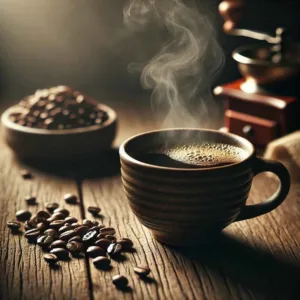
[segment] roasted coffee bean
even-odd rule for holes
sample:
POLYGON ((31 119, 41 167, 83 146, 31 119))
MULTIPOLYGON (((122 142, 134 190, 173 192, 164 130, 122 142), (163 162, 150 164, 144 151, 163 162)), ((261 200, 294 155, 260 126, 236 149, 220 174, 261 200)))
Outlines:
POLYGON ((58 257, 54 254, 52 254, 46 253, 48 254, 44 254, 44 258, 46 262, 50 264, 54 264, 58 261, 58 257))
POLYGON ((85 243, 93 243, 91 242, 95 241, 97 235, 97 231, 92 231, 88 232, 83 236, 82 241, 85 243))
POLYGON ((77 196, 72 194, 68 194, 70 193, 66 194, 65 193, 64 198, 65 202, 69 204, 76 204, 77 202, 77 196))
POLYGON ((75 241, 70 241, 66 244, 68 245, 66 246, 69 251, 72 252, 81 252, 83 249, 83 244, 79 242, 75 241))
POLYGON ((31 229, 25 232, 25 237, 28 239, 36 239, 40 234, 40 233, 39 229, 35 228, 31 229))
POLYGON ((32 214, 28 211, 24 210, 20 210, 16 212, 16 218, 21 221, 25 221, 30 219, 31 215, 32 214))
POLYGON ((66 242, 62 240, 57 240, 52 243, 51 244, 49 247, 49 249, 60 248, 66 248, 66 242))
POLYGON ((103 233, 107 235, 114 235, 116 232, 114 228, 110 227, 106 227, 101 229, 100 228, 100 233, 103 233))
POLYGON ((122 239, 118 240, 118 243, 122 245, 123 250, 131 250, 133 246, 133 242, 130 239, 126 238, 120 238, 122 239))
POLYGON ((149 267, 147 266, 140 265, 135 267, 134 268, 134 272, 140 276, 143 277, 143 276, 147 276, 150 272, 151 271, 149 267))
POLYGON ((39 211, 36 216, 41 219, 46 219, 50 218, 50 214, 48 212, 44 211, 39 211))
POLYGON ((21 223, 16 221, 11 221, 7 222, 7 227, 14 231, 16 231, 21 227, 21 223))
POLYGON ((87 219, 84 219, 82 223, 84 225, 89 227, 93 227, 94 225, 92 221, 87 219))
POLYGON ((79 221, 74 217, 66 217, 65 220, 65 222, 71 224, 76 223, 79 221))
POLYGON ((66 217, 61 213, 54 213, 51 217, 46 220, 50 222, 57 220, 62 220, 66 217))
POLYGON ((48 229, 44 231, 44 235, 54 236, 58 236, 58 235, 57 231, 51 228, 49 229, 48 229))
POLYGON ((40 222, 42 223, 38 223, 36 227, 37 228, 41 231, 39 232, 43 232, 49 227, 45 224, 47 223, 40 222))
POLYGON ((67 209, 63 208, 58 208, 54 210, 54 213, 60 213, 64 215, 64 218, 68 217, 70 213, 67 209))
POLYGON ((80 226, 76 228, 75 227, 74 232, 77 233, 75 234, 80 236, 82 237, 88 232, 89 228, 90 227, 84 226, 80 226))
POLYGON ((97 239, 105 239, 106 235, 105 233, 101 233, 97 235, 97 239))
POLYGON ((82 242, 82 240, 80 236, 77 235, 75 236, 71 238, 70 238, 68 242, 76 241, 77 242, 82 242))
POLYGON ((50 235, 44 235, 40 236, 37 240, 37 244, 41 246, 42 247, 47 249, 55 240, 55 237, 50 235))
POLYGON ((94 230, 98 232, 96 233, 98 233, 100 229, 99 228, 98 226, 94 226, 88 229, 90 230, 87 231, 94 231, 94 230))
POLYGON ((83 226, 77 223, 72 223, 71 226, 72 229, 79 228, 77 227, 83 226))
POLYGON ((107 253, 111 256, 115 256, 119 255, 122 251, 122 245, 117 243, 112 243, 107 249, 107 253))
POLYGON ((57 229, 61 228, 65 223, 65 221, 63 220, 56 220, 52 222, 49 224, 49 226, 50 228, 57 229))
POLYGON ((24 225, 24 229, 27 231, 28 230, 35 228, 34 226, 30 221, 29 219, 29 221, 25 221, 24 225))
POLYGON ((72 237, 76 234, 75 233, 74 230, 69 230, 65 232, 64 232, 61 234, 60 234, 59 238, 63 240, 67 241, 72 237))
POLYGON ((46 219, 39 217, 36 215, 35 215, 31 217, 29 221, 30 224, 34 227, 38 226, 36 225, 40 223, 44 223, 48 224, 49 223, 46 219))
POLYGON ((34 196, 28 196, 25 198, 25 202, 29 205, 34 205, 36 202, 36 197, 34 196))
POLYGON ((110 240, 106 239, 100 239, 99 241, 98 239, 95 243, 96 246, 99 246, 105 250, 108 250, 106 249, 110 246, 111 242, 110 240))
POLYGON ((94 226, 98 226, 99 228, 100 229, 104 227, 105 227, 105 226, 101 224, 100 226, 99 223, 99 222, 95 220, 92 220, 93 227, 94 226))
POLYGON ((98 215, 100 213, 101 209, 98 207, 93 206, 89 206, 88 208, 88 212, 89 212, 93 215, 98 215))
POLYGON ((110 242, 116 242, 116 240, 117 240, 115 236, 111 235, 107 235, 106 234, 105 239, 112 241, 110 242))
POLYGON ((68 224, 64 224, 64 226, 60 227, 58 230, 58 231, 60 234, 64 232, 72 229, 70 225, 71 224, 66 223, 68 224))
POLYGON ((46 208, 49 212, 53 213, 52 212, 59 207, 59 204, 54 202, 52 203, 48 203, 46 204, 46 208))
POLYGON ((32 178, 32 174, 27 170, 22 170, 21 172, 21 176, 25 179, 31 179, 32 178))
POLYGON ((69 259, 69 253, 66 249, 62 248, 55 248, 50 251, 51 254, 55 254, 58 258, 58 259, 62 260, 66 260, 69 259))
POLYGON ((128 284, 128 280, 125 276, 121 275, 115 275, 114 277, 113 275, 112 281, 115 286, 120 289, 122 289, 126 288, 128 284))
POLYGON ((100 269, 108 269, 110 265, 110 261, 107 257, 103 256, 98 256, 100 257, 97 257, 93 259, 93 263, 95 266, 96 267, 100 269))
POLYGON ((98 256, 104 256, 106 253, 106 251, 102 248, 99 246, 90 246, 86 251, 87 255, 90 257, 94 258, 98 256))

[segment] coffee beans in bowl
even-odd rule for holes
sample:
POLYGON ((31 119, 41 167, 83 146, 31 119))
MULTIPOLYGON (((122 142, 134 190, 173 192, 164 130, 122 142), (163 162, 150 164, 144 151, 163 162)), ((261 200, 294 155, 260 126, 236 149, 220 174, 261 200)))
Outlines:
POLYGON ((44 157, 63 158, 71 156, 84 155, 106 149, 110 147, 114 139, 116 132, 116 113, 110 108, 103 104, 98 104, 97 101, 78 91, 66 86, 60 86, 42 90, 38 90, 33 94, 23 99, 16 105, 5 111, 2 116, 2 121, 4 129, 4 137, 11 148, 21 157, 44 157))

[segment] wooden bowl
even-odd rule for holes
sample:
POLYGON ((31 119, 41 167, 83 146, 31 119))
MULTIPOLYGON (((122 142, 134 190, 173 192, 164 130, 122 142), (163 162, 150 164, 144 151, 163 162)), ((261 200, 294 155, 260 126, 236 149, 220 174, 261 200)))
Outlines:
POLYGON ((1 119, 4 139, 17 156, 21 158, 31 158, 36 159, 40 158, 69 159, 86 156, 110 148, 116 136, 117 122, 117 116, 115 111, 106 105, 98 104, 99 109, 106 112, 108 115, 108 120, 100 125, 95 125, 79 128, 58 130, 58 129, 53 130, 45 129, 31 128, 20 125, 13 122, 9 119, 10 114, 15 111, 15 107, 12 107, 6 110, 2 115, 1 119))

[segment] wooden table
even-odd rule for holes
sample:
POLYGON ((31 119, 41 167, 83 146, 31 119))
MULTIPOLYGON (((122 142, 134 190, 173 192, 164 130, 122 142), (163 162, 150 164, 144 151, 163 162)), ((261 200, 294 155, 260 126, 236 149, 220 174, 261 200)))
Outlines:
MULTIPOLYGON (((156 242, 146 228, 142 227, 129 208, 121 184, 117 152, 111 152, 100 162, 94 163, 79 172, 74 166, 71 171, 66 167, 57 172, 50 169, 46 171, 29 167, 35 177, 31 180, 24 180, 20 175, 20 168, 25 167, 17 161, 1 139, 0 144, 0 231, 1 240, 0 253, 1 262, 0 269, 1 299, 232 299, 299 299, 300 261, 299 245, 300 241, 300 185, 293 185, 287 200, 276 210, 266 215, 230 225, 213 245, 190 248, 172 248, 156 242), (132 238, 137 252, 126 254, 126 259, 121 262, 113 262, 112 271, 101 271, 96 269, 89 259, 72 259, 68 262, 62 262, 58 269, 51 269, 43 259, 41 249, 33 244, 28 244, 24 236, 11 234, 5 223, 13 218, 17 209, 26 208, 24 196, 36 193, 38 204, 29 208, 33 212, 43 209, 46 202, 55 201, 68 208, 75 217, 82 219, 90 216, 87 212, 87 205, 97 205, 102 208, 103 218, 99 219, 102 223, 116 227, 117 235, 132 238), (129 279, 131 289, 125 293, 118 290, 112 285, 111 278, 118 273, 126 275, 129 279), (149 280, 143 282, 133 273, 133 267, 137 264, 148 264, 152 272, 149 280), (63 195, 70 192, 78 194, 80 198, 79 205, 66 205, 62 199, 63 195)), ((119 115, 119 130, 116 146, 131 135, 156 127, 147 105, 117 101, 111 103, 119 115)), ((262 201, 276 189, 277 181, 262 174, 255 179, 249 200, 250 203, 262 201)))

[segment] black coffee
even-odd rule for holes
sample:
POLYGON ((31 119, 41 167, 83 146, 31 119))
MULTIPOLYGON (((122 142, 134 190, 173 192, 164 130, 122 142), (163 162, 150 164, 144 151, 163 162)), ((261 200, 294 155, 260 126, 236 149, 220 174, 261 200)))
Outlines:
POLYGON ((137 155, 137 159, 143 162, 154 165, 177 168, 201 168, 221 166, 227 165, 239 162, 247 157, 247 152, 244 150, 238 147, 226 144, 218 143, 205 143, 199 144, 181 145, 156 149, 152 149, 147 152, 137 155))

